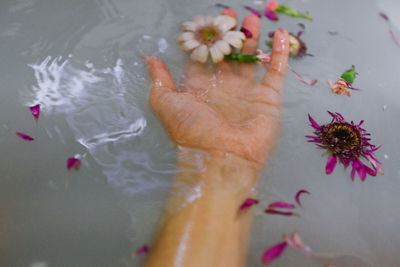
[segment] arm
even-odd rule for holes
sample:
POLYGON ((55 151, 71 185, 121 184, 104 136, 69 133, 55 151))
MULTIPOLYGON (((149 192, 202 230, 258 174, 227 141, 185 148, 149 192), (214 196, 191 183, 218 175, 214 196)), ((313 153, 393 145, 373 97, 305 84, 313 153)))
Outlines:
POLYGON ((192 151, 180 151, 179 167, 183 171, 175 177, 174 184, 160 232, 151 249, 151 253, 145 266, 232 266, 243 266, 245 258, 250 228, 251 216, 250 212, 239 214, 239 206, 246 198, 252 195, 252 188, 257 178, 257 171, 252 163, 233 155, 227 157, 192 151))
MULTIPOLYGON (((240 204, 247 198, 254 194, 253 187, 257 179, 259 171, 264 165, 278 138, 280 118, 280 98, 286 70, 289 49, 288 34, 283 30, 278 30, 274 37, 272 59, 268 72, 259 84, 255 79, 255 66, 248 64, 238 64, 238 72, 227 62, 218 63, 215 73, 208 74, 204 66, 191 62, 186 68, 185 78, 182 82, 181 92, 177 92, 167 67, 161 60, 151 56, 146 56, 153 84, 150 96, 150 104, 172 138, 178 144, 178 164, 179 172, 175 178, 161 227, 145 264, 146 267, 170 266, 201 267, 235 267, 243 266, 247 250, 251 219, 251 211, 238 214, 240 204), (211 88, 205 88, 211 77, 216 77, 221 81, 211 88)), ((259 18, 250 14, 243 20, 243 26, 253 32, 253 37, 245 41, 242 53, 254 53, 259 39, 259 18)), ((228 14, 237 17, 235 12, 228 9, 228 14)))

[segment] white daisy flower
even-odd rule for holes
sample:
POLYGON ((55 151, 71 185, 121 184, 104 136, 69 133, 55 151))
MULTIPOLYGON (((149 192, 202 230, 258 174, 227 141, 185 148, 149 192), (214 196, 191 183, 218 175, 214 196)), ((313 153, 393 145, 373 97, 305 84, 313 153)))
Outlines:
POLYGON ((236 25, 236 19, 226 15, 222 15, 215 17, 205 17, 197 16, 191 21, 182 23, 181 28, 185 31, 179 35, 177 39, 178 43, 184 51, 191 51, 191 58, 195 61, 203 63, 207 62, 208 55, 210 54, 213 62, 216 63, 224 59, 224 55, 227 55, 231 53, 231 46, 240 49, 242 48, 243 42, 246 38, 242 32, 232 30, 236 25))

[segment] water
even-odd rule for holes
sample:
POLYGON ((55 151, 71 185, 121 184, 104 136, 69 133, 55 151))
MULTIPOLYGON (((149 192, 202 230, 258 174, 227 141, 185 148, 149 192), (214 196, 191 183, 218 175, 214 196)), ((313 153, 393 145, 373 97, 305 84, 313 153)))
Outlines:
MULTIPOLYGON (((0 76, 1 83, 0 123, 11 129, 28 133, 37 139, 29 143, 18 139, 5 129, 0 132, 0 243, 0 266, 140 266, 141 258, 131 259, 131 252, 143 245, 151 243, 168 191, 170 179, 176 171, 174 146, 148 106, 148 76, 141 56, 147 52, 161 57, 168 63, 177 82, 182 70, 183 54, 175 44, 178 23, 189 19, 196 14, 217 14, 220 10, 213 7, 214 1, 153 0, 141 1, 114 0, 80 1, 16 0, 2 2, 0 6, 0 76), (87 154, 79 171, 68 173, 64 165, 68 156, 87 154), (37 127, 28 109, 29 105, 41 103, 42 111, 37 127)), ((400 50, 390 38, 387 24, 377 15, 378 11, 385 11, 392 20, 395 33, 400 36, 399 4, 393 1, 329 1, 284 1, 303 10, 309 10, 315 19, 312 23, 282 16, 278 24, 262 19, 261 48, 268 32, 279 26, 296 33, 298 21, 306 24, 306 31, 303 38, 314 57, 290 61, 291 66, 305 76, 320 80, 313 88, 303 85, 289 72, 284 92, 282 137, 276 152, 261 176, 258 187, 261 203, 268 203, 274 200, 290 200, 298 189, 305 188, 313 194, 302 199, 305 207, 300 218, 256 215, 247 266, 260 266, 260 254, 269 246, 281 240, 281 234, 298 230, 310 247, 319 252, 331 253, 334 258, 327 260, 311 259, 289 250, 273 266, 321 266, 328 261, 343 266, 400 266, 398 223, 400 219, 399 197, 400 183, 398 134, 400 130, 398 76, 400 50), (330 177, 324 174, 325 157, 312 145, 305 142, 304 136, 311 133, 306 114, 310 113, 319 121, 329 121, 327 110, 337 111, 353 121, 366 120, 365 126, 372 134, 373 142, 384 146, 375 154, 384 163, 385 175, 367 179, 364 183, 349 180, 350 172, 338 167, 330 177), (325 80, 334 78, 354 63, 360 74, 355 83, 362 91, 354 92, 351 98, 332 95, 325 80), (339 31, 339 36, 330 36, 327 31, 339 31)), ((247 12, 241 8, 243 1, 236 0, 229 3, 243 17, 247 12)), ((263 1, 244 1, 252 6, 263 8, 263 1)))

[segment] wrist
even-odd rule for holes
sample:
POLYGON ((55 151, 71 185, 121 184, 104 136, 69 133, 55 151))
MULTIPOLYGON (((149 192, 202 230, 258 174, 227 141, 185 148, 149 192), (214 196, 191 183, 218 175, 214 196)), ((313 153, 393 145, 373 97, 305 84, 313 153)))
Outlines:
POLYGON ((210 190, 217 192, 225 192, 234 194, 239 197, 250 193, 256 183, 261 166, 257 163, 231 153, 226 153, 218 151, 206 151, 178 146, 178 154, 177 163, 181 176, 185 176, 185 181, 190 183, 197 184, 201 183, 202 185, 210 190))

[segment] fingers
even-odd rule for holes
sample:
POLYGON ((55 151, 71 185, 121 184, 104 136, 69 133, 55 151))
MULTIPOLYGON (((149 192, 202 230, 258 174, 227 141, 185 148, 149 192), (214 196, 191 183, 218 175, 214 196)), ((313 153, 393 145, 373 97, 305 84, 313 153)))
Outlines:
MULTIPOLYGON (((244 18, 242 25, 242 27, 247 29, 248 30, 252 33, 252 37, 245 40, 241 53, 244 54, 254 54, 256 51, 258 47, 258 43, 260 34, 260 18, 253 14, 250 14, 244 18)), ((241 64, 240 63, 239 68, 240 73, 246 77, 253 79, 255 74, 255 68, 256 68, 255 64, 241 64)))
POLYGON ((176 89, 171 76, 168 68, 165 63, 161 60, 153 56, 149 55, 145 55, 144 58, 148 65, 149 72, 152 82, 152 86, 150 94, 150 104, 154 111, 160 115, 165 108, 169 104, 161 99, 167 99, 165 95, 176 93, 176 89))
MULTIPOLYGON (((220 63, 216 64, 216 73, 219 74, 223 73, 222 74, 227 72, 232 71, 232 67, 230 63, 225 60, 222 60, 220 63)), ((226 15, 230 16, 235 19, 237 19, 237 14, 235 10, 231 9, 227 8, 229 9, 224 9, 221 13, 221 15, 226 15)))
POLYGON ((274 90, 280 94, 283 86, 286 74, 288 58, 289 54, 289 43, 288 34, 286 30, 280 28, 275 31, 274 37, 274 41, 272 51, 272 57, 270 65, 266 74, 263 79, 262 84, 274 90))

